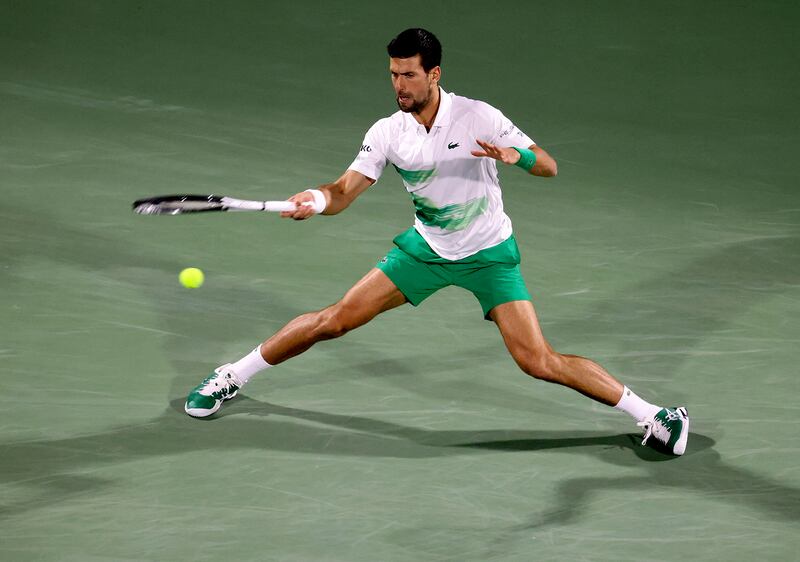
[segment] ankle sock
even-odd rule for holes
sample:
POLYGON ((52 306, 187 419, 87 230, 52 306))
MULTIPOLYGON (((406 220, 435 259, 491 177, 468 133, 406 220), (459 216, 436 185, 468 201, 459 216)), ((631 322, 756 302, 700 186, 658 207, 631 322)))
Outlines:
POLYGON ((272 366, 264 360, 261 354, 259 345, 247 355, 236 362, 231 364, 231 368, 234 372, 236 376, 242 384, 247 383, 254 375, 263 370, 272 366))
POLYGON ((654 415, 662 408, 652 404, 644 400, 637 395, 626 386, 624 386, 621 399, 613 408, 626 412, 640 422, 654 415))

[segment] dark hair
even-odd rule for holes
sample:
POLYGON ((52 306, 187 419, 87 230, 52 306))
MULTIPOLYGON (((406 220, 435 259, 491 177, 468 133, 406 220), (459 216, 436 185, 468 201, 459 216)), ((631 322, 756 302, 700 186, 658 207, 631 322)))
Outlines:
POLYGON ((402 32, 388 43, 387 48, 389 56, 393 58, 411 58, 418 54, 421 56, 421 63, 424 70, 428 72, 433 68, 440 65, 442 52, 441 45, 439 41, 434 34, 424 29, 418 28, 411 28, 402 32))

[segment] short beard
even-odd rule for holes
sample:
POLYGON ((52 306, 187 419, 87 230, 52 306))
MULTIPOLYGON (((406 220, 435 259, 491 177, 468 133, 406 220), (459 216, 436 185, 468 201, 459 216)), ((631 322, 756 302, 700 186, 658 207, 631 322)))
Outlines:
POLYGON ((409 108, 405 109, 400 103, 399 97, 396 98, 396 101, 400 110, 406 113, 412 113, 419 114, 431 103, 433 95, 432 89, 429 89, 427 97, 423 100, 420 101, 414 100, 414 102, 409 108))

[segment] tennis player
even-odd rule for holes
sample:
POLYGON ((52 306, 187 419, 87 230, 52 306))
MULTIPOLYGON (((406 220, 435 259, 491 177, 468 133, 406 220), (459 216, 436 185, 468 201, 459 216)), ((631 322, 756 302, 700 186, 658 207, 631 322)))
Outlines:
POLYGON ((212 415, 257 373, 302 353, 319 341, 338 338, 384 312, 407 303, 416 306, 444 286, 456 285, 473 293, 481 305, 484 317, 496 324, 512 357, 523 371, 534 378, 567 386, 597 401, 629 413, 644 430, 643 443, 679 456, 685 451, 690 426, 686 408, 664 408, 645 401, 594 362, 586 358, 558 353, 545 340, 519 267, 520 254, 509 217, 505 215, 496 165, 517 166, 532 176, 553 177, 558 173, 555 160, 497 109, 488 104, 444 91, 439 84, 441 77, 441 46, 434 34, 422 29, 408 29, 388 43, 389 69, 399 111, 378 121, 368 130, 355 160, 338 180, 291 196, 297 209, 281 215, 301 221, 316 214, 335 215, 345 210, 354 200, 379 179, 389 163, 401 177, 416 210, 413 227, 395 237, 393 248, 336 303, 329 307, 297 317, 239 361, 220 366, 188 395, 184 410, 194 418, 212 415))

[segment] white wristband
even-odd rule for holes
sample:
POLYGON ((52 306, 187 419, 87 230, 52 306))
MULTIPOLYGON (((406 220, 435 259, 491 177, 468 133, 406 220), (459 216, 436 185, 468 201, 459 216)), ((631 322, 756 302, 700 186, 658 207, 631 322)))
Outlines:
POLYGON ((327 201, 325 196, 320 190, 314 189, 308 189, 304 191, 312 194, 314 199, 313 204, 313 209, 316 214, 322 213, 325 209, 327 205, 327 201))

